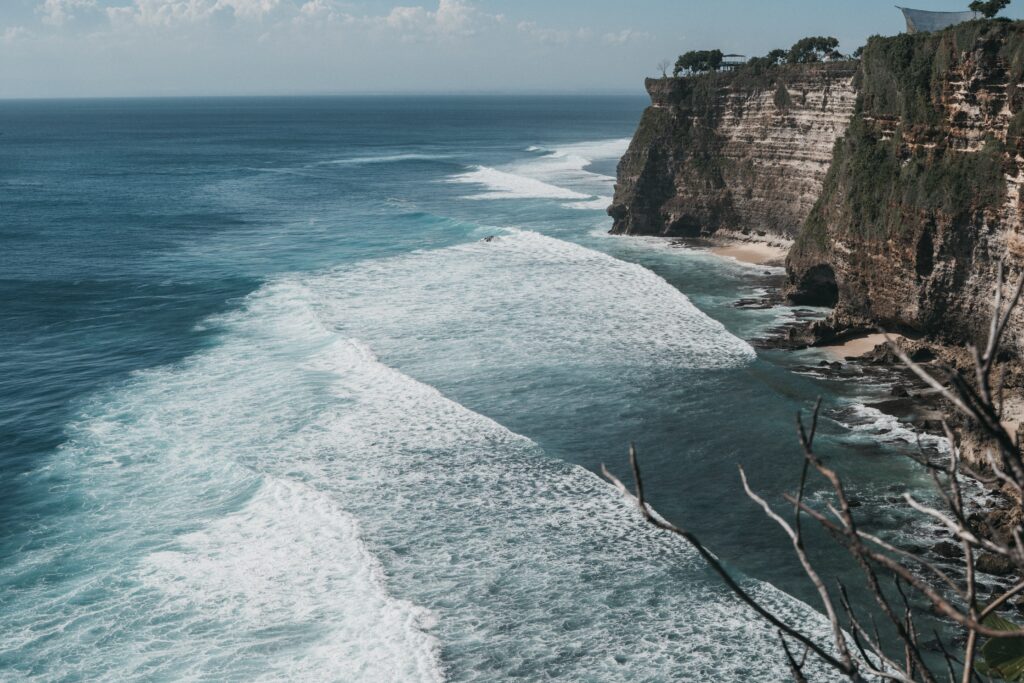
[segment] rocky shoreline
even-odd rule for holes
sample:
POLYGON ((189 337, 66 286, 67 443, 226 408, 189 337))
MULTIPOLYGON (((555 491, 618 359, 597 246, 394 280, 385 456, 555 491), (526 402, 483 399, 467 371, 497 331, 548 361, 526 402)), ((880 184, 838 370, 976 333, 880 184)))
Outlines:
MULTIPOLYGON (((821 357, 793 370, 802 374, 888 386, 888 396, 854 405, 838 421, 879 441, 907 440, 923 467, 946 469, 952 446, 976 477, 963 482, 969 503, 963 523, 978 536, 1005 548, 1020 544, 1022 504, 1015 490, 988 478, 990 438, 905 367, 879 331, 896 334, 899 349, 948 387, 956 372, 968 387, 976 381, 974 347, 986 347, 996 290, 1006 302, 1024 271, 1024 22, 974 20, 937 32, 870 38, 859 58, 812 64, 745 65, 729 72, 646 80, 651 101, 619 166, 610 214, 613 234, 661 236, 754 266, 784 266, 786 274, 771 282, 766 293, 734 302, 739 308, 768 309, 790 303, 793 315, 752 343, 762 349, 821 350, 821 357), (893 431, 879 434, 857 421, 879 416, 893 431)), ((1006 433, 1024 441, 1024 305, 1010 311, 993 373, 978 381, 992 386, 992 400, 1006 433)), ((963 582, 966 570, 961 542, 928 516, 897 544, 963 582)), ((1016 561, 980 549, 973 565, 982 602, 1000 595, 1023 577, 1016 561)), ((878 499, 872 504, 906 506, 904 482, 892 481, 888 502, 878 499)), ((1016 597, 1013 605, 1024 614, 1024 597, 1016 597)))
MULTIPOLYGON (((814 363, 794 366, 794 371, 824 379, 852 380, 889 387, 887 399, 865 401, 865 407, 891 417, 936 443, 948 443, 942 421, 948 419, 961 438, 959 448, 977 450, 983 447, 968 424, 956 418, 938 391, 928 386, 902 363, 881 333, 861 326, 838 329, 818 310, 796 307, 793 311, 795 320, 781 324, 751 342, 758 348, 792 351, 816 349, 829 356, 814 363)), ((973 479, 965 484, 974 490, 974 498, 985 498, 968 519, 973 531, 982 537, 998 542, 1006 542, 1021 519, 1020 503, 1002 490, 973 479)), ((963 371, 969 369, 972 359, 963 347, 938 343, 932 340, 896 334, 889 336, 913 361, 937 369, 943 366, 963 371)), ((963 548, 946 529, 936 526, 909 550, 922 554, 954 574, 962 571, 963 548)), ((702 250, 732 259, 731 250, 756 245, 776 246, 762 235, 717 235, 707 238, 673 240, 672 245, 702 250)), ((978 583, 983 592, 996 593, 1007 588, 1016 578, 1010 560, 982 552, 976 559, 975 568, 984 578, 978 583)), ((733 305, 739 308, 768 309, 787 304, 784 278, 780 275, 761 297, 737 300, 733 305)), ((1024 402, 1011 399, 1005 406, 1009 426, 1017 427, 1024 412, 1024 402)), ((921 449, 921 455, 934 465, 945 466, 949 460, 944 450, 930 447, 921 449)), ((1019 364, 1008 361, 1003 366, 1018 387, 1024 372, 1019 364)), ((767 266, 778 265, 777 261, 762 260, 748 263, 767 266)), ((903 505, 902 498, 894 495, 890 503, 903 505)), ((1014 606, 1024 614, 1023 597, 1014 606)))

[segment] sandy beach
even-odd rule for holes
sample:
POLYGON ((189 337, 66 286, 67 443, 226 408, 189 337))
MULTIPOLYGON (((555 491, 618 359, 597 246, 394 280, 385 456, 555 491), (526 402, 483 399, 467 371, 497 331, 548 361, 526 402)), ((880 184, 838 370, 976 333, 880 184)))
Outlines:
POLYGON ((741 262, 758 265, 782 265, 788 252, 786 248, 765 243, 750 242, 720 246, 716 246, 709 249, 710 252, 720 256, 733 258, 741 262))
MULTIPOLYGON (((886 339, 884 334, 879 333, 875 333, 851 339, 841 344, 817 347, 839 361, 848 357, 854 357, 861 356, 873 350, 877 345, 885 343, 886 339)), ((905 338, 900 335, 888 335, 895 341, 900 341, 905 338)))

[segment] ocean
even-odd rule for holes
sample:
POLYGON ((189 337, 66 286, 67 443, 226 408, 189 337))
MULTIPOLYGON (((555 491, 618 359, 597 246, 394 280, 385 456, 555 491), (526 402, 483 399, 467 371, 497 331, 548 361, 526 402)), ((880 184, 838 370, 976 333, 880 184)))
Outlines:
MULTIPOLYGON (((607 236, 614 170, 646 103, 640 97, 323 98, 0 101, 0 679, 43 681, 496 681, 740 681, 785 679, 776 633, 737 602, 686 545, 649 527, 597 472, 603 462, 623 476, 628 443, 639 447, 651 501, 661 514, 696 531, 757 596, 794 623, 820 629, 822 622, 784 537, 741 493, 737 464, 773 504, 794 487, 802 464, 793 418, 822 395, 827 409, 818 444, 876 516, 867 522, 892 535, 912 533, 892 493, 927 484, 898 451, 909 447, 913 432, 865 405, 888 388, 804 372, 820 355, 755 348, 751 342, 795 314, 789 307, 736 307, 778 283, 781 269, 752 266, 653 239, 607 236)), ((824 571, 853 578, 842 554, 817 534, 811 540, 824 571)))

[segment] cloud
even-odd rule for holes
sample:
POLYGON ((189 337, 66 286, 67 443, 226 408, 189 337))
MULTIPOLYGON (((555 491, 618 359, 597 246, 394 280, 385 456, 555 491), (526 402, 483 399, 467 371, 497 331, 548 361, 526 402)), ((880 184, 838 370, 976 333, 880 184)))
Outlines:
MULTIPOLYGON (((469 36, 475 34, 481 26, 502 21, 502 15, 491 15, 482 12, 463 0, 439 0, 437 8, 431 11, 421 6, 396 6, 384 17, 383 22, 387 27, 400 31, 407 37, 417 34, 427 35, 434 34, 469 36)), ((373 18, 367 18, 373 24, 373 18)))
POLYGON ((68 23, 86 18, 91 18, 99 12, 97 0, 45 0, 36 9, 42 16, 43 23, 55 26, 62 26, 68 23))
POLYGON ((32 36, 32 32, 23 26, 13 26, 4 28, 0 34, 0 43, 5 44, 12 44, 32 36))
POLYGON ((298 23, 314 23, 318 24, 331 23, 351 23, 355 18, 345 10, 345 6, 334 0, 308 0, 299 7, 299 15, 294 19, 298 23))
POLYGON ((134 0, 130 4, 107 7, 106 13, 112 25, 122 28, 133 25, 153 27, 167 27, 203 23, 230 25, 237 19, 261 22, 271 18, 281 18, 301 12, 302 8, 293 0, 134 0))
POLYGON ((522 21, 517 24, 517 30, 534 41, 542 44, 555 45, 566 45, 574 41, 585 41, 592 37, 593 32, 588 28, 582 27, 574 30, 556 29, 541 26, 532 21, 522 21))
POLYGON ((123 31, 138 27, 158 29, 204 25, 219 27, 258 25, 262 36, 268 31, 299 26, 355 25, 369 31, 390 31, 399 33, 404 39, 445 36, 472 36, 483 28, 502 23, 505 16, 482 12, 467 0, 438 0, 436 5, 397 5, 382 14, 355 15, 349 4, 339 0, 122 0, 104 5, 97 0, 42 0, 36 7, 44 23, 55 28, 69 28, 85 15, 98 19, 109 28, 123 31))
POLYGON ((652 36, 648 33, 627 28, 621 31, 612 33, 606 33, 602 38, 603 42, 612 45, 620 45, 632 42, 649 40, 652 36))

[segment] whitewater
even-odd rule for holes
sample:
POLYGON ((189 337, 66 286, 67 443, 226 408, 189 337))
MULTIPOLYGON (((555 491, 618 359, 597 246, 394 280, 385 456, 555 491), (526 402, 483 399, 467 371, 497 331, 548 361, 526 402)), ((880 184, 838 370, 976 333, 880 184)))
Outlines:
MULTIPOLYGON (((735 505, 737 461, 774 492, 786 488, 793 465, 791 411, 823 388, 756 353, 749 340, 791 311, 739 311, 731 304, 773 277, 699 252, 607 238, 600 229, 638 104, 635 100, 509 102, 514 115, 496 121, 492 101, 441 100, 426 122, 396 100, 256 101, 244 126, 212 107, 140 103, 131 120, 160 154, 143 160, 107 105, 83 115, 47 110, 87 158, 120 170, 104 179, 67 179, 59 200, 36 223, 39 203, 12 204, 13 225, 32 237, 10 238, 7 332, 15 350, 2 362, 8 397, 0 423, 8 435, 0 564, 0 679, 42 681, 212 681, 777 680, 787 676, 774 631, 741 605, 685 544, 650 527, 596 471, 603 461, 620 473, 627 442, 638 439, 648 460, 655 505, 667 517, 692 519, 727 558, 749 547, 749 562, 735 571, 748 588, 794 625, 820 631, 821 615, 788 591, 793 583, 782 540, 756 529, 757 512, 735 505), (751 415, 747 429, 733 428, 736 413, 751 415), (181 129, 165 138, 169 113, 181 129), (294 122, 285 140, 280 120, 294 122)), ((63 176, 33 136, 39 111, 0 109, 25 175, 0 175, 5 189, 63 176)), ((822 447, 842 456, 864 426, 823 426, 822 447)), ((863 480, 857 494, 870 499, 872 482, 863 480)))

